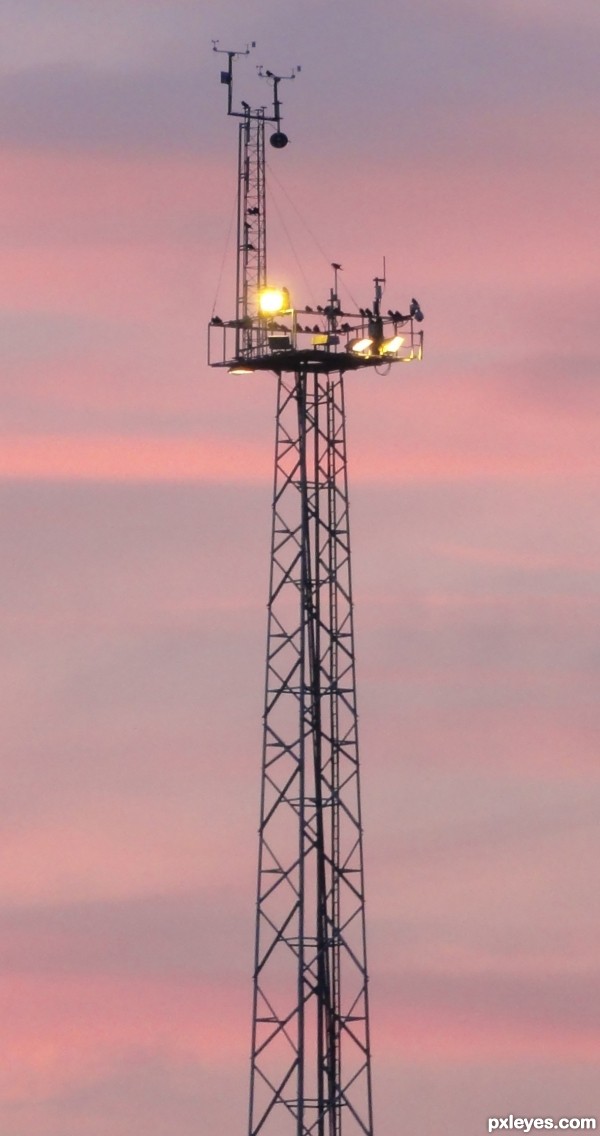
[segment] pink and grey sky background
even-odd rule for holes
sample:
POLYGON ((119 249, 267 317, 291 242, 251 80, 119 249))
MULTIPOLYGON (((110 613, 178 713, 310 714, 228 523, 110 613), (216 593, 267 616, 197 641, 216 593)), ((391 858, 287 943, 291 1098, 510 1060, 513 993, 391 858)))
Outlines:
MULTIPOLYGON (((255 59, 239 68, 240 94, 255 92, 254 61, 281 71, 301 62, 303 75, 283 90, 288 149, 272 156, 270 260, 274 275, 303 303, 322 303, 330 283, 329 260, 342 261, 344 285, 365 305, 386 254, 389 307, 418 296, 426 315, 426 361, 386 378, 354 376, 347 381, 367 865, 377 1135, 481 1136, 489 1115, 600 1116, 599 834, 600 504, 598 321, 600 10, 597 0, 369 0, 296 0, 293 4, 169 0, 2 0, 0 99, 1 368, 2 656, 0 1136, 180 1136, 245 1132, 253 910, 275 380, 233 380, 206 367, 205 327, 213 309, 235 194, 236 127, 227 118, 211 38, 233 48, 257 40, 255 59)), ((226 256, 216 311, 227 316, 233 303, 233 266, 226 256)))

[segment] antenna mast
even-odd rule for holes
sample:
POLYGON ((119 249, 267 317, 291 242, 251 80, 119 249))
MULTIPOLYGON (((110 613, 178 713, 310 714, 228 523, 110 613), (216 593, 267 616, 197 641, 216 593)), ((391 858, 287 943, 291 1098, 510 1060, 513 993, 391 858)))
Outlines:
POLYGON ((380 311, 386 275, 376 277, 373 307, 344 313, 338 295, 339 263, 332 263, 334 278, 327 302, 316 311, 293 304, 286 287, 270 285, 267 277, 264 131, 267 121, 276 124, 270 144, 282 150, 288 142, 282 131, 279 86, 283 78, 261 67, 258 74, 273 86, 272 112, 233 102, 233 62, 243 52, 225 52, 229 65, 220 78, 228 87, 228 114, 240 117, 238 161, 238 236, 236 314, 226 321, 215 315, 209 327, 209 363, 233 374, 271 372, 277 375, 277 407, 256 911, 250 1099, 248 1136, 373 1136, 364 877, 357 718, 344 391, 344 374, 422 358, 422 311, 414 299, 407 314, 380 311))
MULTIPOLYGON (((287 145, 288 139, 281 129, 281 104, 279 96, 279 84, 285 79, 294 78, 298 68, 288 76, 278 76, 260 66, 257 73, 273 85, 273 102, 272 113, 268 115, 265 107, 251 108, 247 102, 240 101, 241 110, 234 109, 233 86, 233 66, 236 58, 249 55, 256 45, 254 41, 242 51, 227 51, 220 49, 217 40, 213 42, 213 51, 227 56, 228 65, 226 70, 221 71, 221 83, 228 86, 228 115, 241 119, 238 132, 238 183, 236 290, 236 355, 241 357, 251 352, 253 343, 252 324, 258 315, 257 298, 267 282, 266 207, 265 176, 265 123, 272 122, 277 128, 269 140, 275 148, 281 149, 287 145)), ((262 349, 267 347, 264 327, 256 345, 262 349)))

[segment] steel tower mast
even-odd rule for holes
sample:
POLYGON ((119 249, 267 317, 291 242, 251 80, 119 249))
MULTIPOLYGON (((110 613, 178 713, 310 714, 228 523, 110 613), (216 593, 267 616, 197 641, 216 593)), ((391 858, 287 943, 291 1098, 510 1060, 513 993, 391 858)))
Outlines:
POLYGON ((237 289, 235 319, 214 317, 209 327, 209 363, 233 374, 271 372, 277 375, 277 407, 256 914, 249 1126, 250 1136, 373 1136, 364 878, 358 744, 344 392, 345 371, 378 368, 422 358, 421 309, 413 298, 408 315, 381 312, 384 277, 376 277, 373 307, 343 313, 337 293, 340 264, 333 264, 334 280, 327 303, 316 310, 293 307, 286 289, 268 286, 266 251, 265 169, 265 123, 276 125, 269 142, 278 150, 288 143, 281 129, 280 76, 258 68, 273 87, 272 111, 233 103, 233 61, 244 52, 224 52, 229 62, 220 79, 228 86, 228 113, 239 117, 237 289))

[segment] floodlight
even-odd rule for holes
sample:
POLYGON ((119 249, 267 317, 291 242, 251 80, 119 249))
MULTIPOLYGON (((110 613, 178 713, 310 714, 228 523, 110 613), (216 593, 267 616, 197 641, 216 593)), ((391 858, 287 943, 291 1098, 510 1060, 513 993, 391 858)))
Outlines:
POLYGON ((268 286, 260 290, 258 294, 258 303, 260 314, 266 316, 275 315, 283 311, 290 310, 290 297, 287 288, 280 288, 268 286))
POLYGON ((404 341, 404 336, 396 335, 383 341, 379 349, 380 354, 393 354, 397 352, 404 341))
POLYGON ((364 337, 359 339, 353 340, 348 343, 348 348, 353 352, 357 354, 366 354, 373 345, 373 339, 369 337, 364 337))
POLYGON ((312 346, 318 347, 321 346, 336 346, 340 343, 339 336, 326 332, 324 333, 315 333, 312 337, 312 346))
POLYGON ((228 368, 228 374, 236 375, 240 375, 255 374, 255 368, 242 364, 238 364, 228 368))

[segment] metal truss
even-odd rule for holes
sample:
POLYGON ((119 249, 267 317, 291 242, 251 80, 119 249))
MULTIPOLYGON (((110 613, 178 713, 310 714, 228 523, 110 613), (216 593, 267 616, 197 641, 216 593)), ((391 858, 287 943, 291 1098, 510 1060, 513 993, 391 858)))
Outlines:
MULTIPOLYGON (((265 111, 250 111, 249 107, 239 125, 238 157, 237 270, 236 293, 236 354, 238 358, 246 356, 256 346, 252 331, 252 320, 257 316, 257 297, 267 281, 266 248, 265 139, 265 111)), ((266 349, 266 331, 263 326, 260 337, 260 349, 266 349)))
POLYGON ((343 377, 338 373, 320 374, 303 369, 279 376, 262 775, 249 1132, 255 1136, 373 1136, 365 928, 363 853, 360 798, 343 377))

